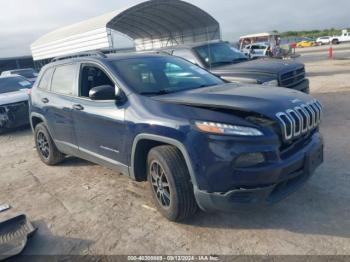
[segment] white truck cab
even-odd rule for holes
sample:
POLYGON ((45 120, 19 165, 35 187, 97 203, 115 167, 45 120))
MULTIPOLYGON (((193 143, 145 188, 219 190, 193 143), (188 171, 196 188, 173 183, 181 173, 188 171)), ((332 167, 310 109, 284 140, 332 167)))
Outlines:
POLYGON ((331 43, 334 44, 338 44, 344 42, 350 42, 350 32, 349 32, 346 30, 342 30, 342 35, 340 36, 335 36, 331 38, 331 43))

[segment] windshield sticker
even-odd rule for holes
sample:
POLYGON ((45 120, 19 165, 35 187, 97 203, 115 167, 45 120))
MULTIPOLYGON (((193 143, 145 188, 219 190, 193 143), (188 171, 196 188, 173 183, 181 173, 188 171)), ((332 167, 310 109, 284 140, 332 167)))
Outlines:
POLYGON ((32 84, 28 81, 22 81, 18 83, 23 87, 29 86, 32 84))
POLYGON ((206 75, 209 74, 207 71, 197 66, 191 66, 191 69, 202 75, 206 75))

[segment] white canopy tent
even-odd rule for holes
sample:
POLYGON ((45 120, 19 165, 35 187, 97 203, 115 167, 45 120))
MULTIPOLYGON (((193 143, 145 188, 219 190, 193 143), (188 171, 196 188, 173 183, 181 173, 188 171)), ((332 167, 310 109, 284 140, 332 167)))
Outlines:
POLYGON ((35 61, 52 58, 58 56, 67 55, 79 52, 95 50, 113 50, 119 48, 115 35, 120 33, 132 40, 137 50, 148 50, 181 44, 216 40, 221 39, 220 25, 213 17, 201 9, 189 3, 179 0, 150 0, 129 8, 112 12, 66 27, 57 30, 47 34, 35 41, 31 47, 33 57, 35 61))

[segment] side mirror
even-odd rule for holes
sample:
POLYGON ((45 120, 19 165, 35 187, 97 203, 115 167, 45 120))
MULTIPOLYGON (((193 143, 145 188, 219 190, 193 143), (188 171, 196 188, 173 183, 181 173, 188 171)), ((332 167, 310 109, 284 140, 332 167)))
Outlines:
MULTIPOLYGON (((118 94, 116 96, 116 87, 109 85, 101 85, 103 86, 99 86, 92 88, 89 92, 89 98, 93 100, 114 100, 118 94)), ((119 90, 118 92, 120 92, 119 90)))

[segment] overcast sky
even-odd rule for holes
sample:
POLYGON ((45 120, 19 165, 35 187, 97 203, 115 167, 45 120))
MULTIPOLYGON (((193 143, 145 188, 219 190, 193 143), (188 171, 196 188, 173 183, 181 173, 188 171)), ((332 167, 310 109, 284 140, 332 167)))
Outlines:
MULTIPOLYGON (((203 9, 212 15, 220 22, 224 40, 236 41, 240 35, 265 31, 280 30, 278 31, 311 29, 338 28, 350 27, 350 0, 344 0, 239 0, 187 0, 203 9)), ((142 2, 137 0, 14 0, 0 0, 1 5, 0 14, 0 57, 6 57, 30 54, 30 44, 39 37, 46 33, 63 26, 77 22, 130 5, 142 2)))

